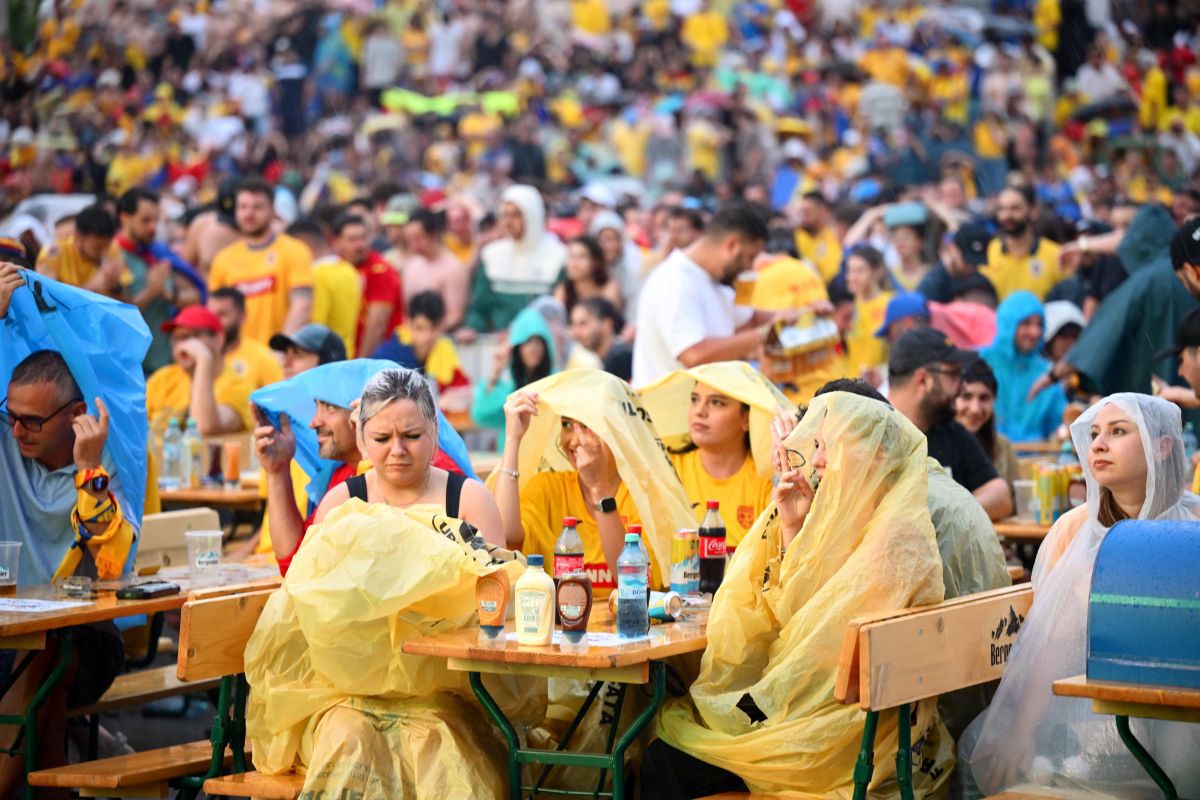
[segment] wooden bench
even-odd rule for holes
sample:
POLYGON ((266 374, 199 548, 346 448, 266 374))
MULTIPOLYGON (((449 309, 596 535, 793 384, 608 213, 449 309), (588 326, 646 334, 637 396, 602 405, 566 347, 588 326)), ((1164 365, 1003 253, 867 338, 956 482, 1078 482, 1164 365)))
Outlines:
POLYGON ((304 776, 294 773, 272 776, 254 772, 241 773, 206 780, 203 787, 205 793, 210 796, 222 796, 249 797, 258 800, 295 800, 299 795, 303 786, 304 776))
MULTIPOLYGON (((865 800, 873 771, 874 743, 879 713, 896 708, 899 718, 899 743, 896 759, 900 798, 912 797, 909 710, 912 703, 1000 678, 1016 634, 1033 601, 1032 587, 1024 584, 961 597, 934 605, 895 610, 853 619, 844 634, 834 692, 837 703, 857 704, 868 713, 854 776, 854 800, 865 800)), ((703 800, 765 800, 772 795, 722 793, 703 800)), ((1035 796, 1010 792, 997 797, 1014 800, 1035 796)))
POLYGON ((229 766, 242 773, 247 769, 244 714, 247 689, 242 673, 244 648, 275 585, 219 588, 191 595, 182 608, 179 653, 174 678, 187 688, 219 685, 220 697, 210 740, 190 743, 34 772, 28 777, 31 786, 78 789, 81 796, 123 796, 166 797, 170 786, 182 787, 194 791, 200 789, 205 779, 217 776, 229 766))
POLYGON ((897 779, 902 797, 911 797, 912 769, 909 712, 913 703, 1000 678, 1018 631, 1033 601, 1032 587, 1024 584, 970 595, 931 606, 904 609, 852 620, 844 635, 834 699, 845 704, 857 703, 867 714, 859 757, 855 769, 855 800, 864 800, 872 774, 875 733, 880 712, 896 709, 899 719, 899 743, 896 757, 897 779))

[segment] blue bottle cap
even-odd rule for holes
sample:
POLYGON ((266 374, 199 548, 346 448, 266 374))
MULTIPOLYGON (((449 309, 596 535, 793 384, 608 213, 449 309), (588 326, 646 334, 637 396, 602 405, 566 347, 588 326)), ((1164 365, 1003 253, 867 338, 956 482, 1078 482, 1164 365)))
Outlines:
POLYGON ((540 554, 532 554, 527 556, 527 566, 544 567, 544 556, 540 554))

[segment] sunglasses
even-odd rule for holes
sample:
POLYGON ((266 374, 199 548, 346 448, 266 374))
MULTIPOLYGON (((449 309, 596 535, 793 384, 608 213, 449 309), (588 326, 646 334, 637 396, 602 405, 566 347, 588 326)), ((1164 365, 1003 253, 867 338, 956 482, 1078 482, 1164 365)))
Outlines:
POLYGON ((74 404, 82 401, 82 397, 76 397, 63 405, 49 415, 44 417, 32 415, 13 415, 7 408, 3 408, 7 398, 0 399, 0 421, 10 428, 14 428, 18 422, 28 431, 34 433, 41 432, 45 424, 51 419, 74 404))

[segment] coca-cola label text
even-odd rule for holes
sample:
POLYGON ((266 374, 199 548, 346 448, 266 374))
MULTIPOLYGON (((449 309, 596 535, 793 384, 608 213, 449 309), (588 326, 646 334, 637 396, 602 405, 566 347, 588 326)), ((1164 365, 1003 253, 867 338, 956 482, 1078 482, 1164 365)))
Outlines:
POLYGON ((700 536, 699 538, 701 559, 723 558, 726 557, 726 538, 713 536, 700 536))

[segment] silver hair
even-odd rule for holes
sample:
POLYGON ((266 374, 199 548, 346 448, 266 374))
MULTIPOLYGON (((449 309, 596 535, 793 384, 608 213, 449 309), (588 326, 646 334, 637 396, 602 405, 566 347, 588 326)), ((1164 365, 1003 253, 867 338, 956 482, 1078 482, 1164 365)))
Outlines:
POLYGON ((364 430, 368 421, 392 403, 402 400, 411 400, 416 404, 422 419, 432 427, 437 428, 437 411, 432 389, 427 379, 419 371, 398 367, 383 370, 374 375, 367 383, 363 390, 359 411, 359 431, 364 430))

